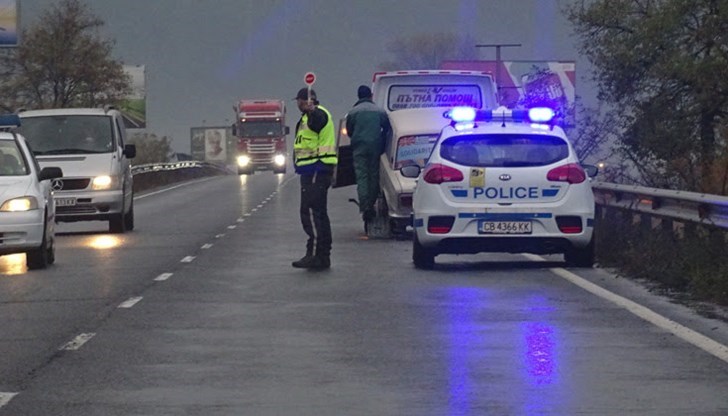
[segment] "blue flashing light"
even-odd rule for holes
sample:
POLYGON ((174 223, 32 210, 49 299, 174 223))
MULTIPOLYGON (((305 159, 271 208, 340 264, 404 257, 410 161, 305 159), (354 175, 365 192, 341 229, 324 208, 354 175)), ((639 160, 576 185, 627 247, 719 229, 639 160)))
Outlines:
POLYGON ((8 114, 4 115, 0 115, 0 128, 11 128, 20 127, 21 123, 19 116, 16 114, 8 114))
POLYGON ((532 122, 537 123, 547 123, 553 120, 555 113, 551 108, 543 107, 535 107, 528 110, 528 117, 532 122))
POLYGON ((450 118, 454 123, 467 122, 471 122, 475 120, 476 116, 476 109, 469 107, 455 107, 446 112, 445 117, 450 118))

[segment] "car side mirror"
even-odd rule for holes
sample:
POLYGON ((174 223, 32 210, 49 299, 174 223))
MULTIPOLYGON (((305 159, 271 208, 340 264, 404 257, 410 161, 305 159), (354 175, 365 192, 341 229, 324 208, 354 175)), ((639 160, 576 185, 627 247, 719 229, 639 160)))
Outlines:
POLYGON ((597 166, 591 165, 582 165, 583 168, 588 177, 593 178, 597 175, 599 170, 597 166))
POLYGON ((289 126, 284 126, 284 134, 287 135, 290 133, 290 130, 289 126))
POLYGON ((421 171, 421 168, 417 165, 408 165, 410 166, 405 166, 400 169, 401 174, 405 177, 410 178, 416 178, 420 175, 421 171))
POLYGON ((57 167, 45 167, 40 171, 39 178, 40 181, 49 180, 63 177, 63 173, 61 168, 57 167))
POLYGON ((123 153, 128 159, 132 159, 136 157, 136 146, 132 144, 129 144, 125 145, 123 153))

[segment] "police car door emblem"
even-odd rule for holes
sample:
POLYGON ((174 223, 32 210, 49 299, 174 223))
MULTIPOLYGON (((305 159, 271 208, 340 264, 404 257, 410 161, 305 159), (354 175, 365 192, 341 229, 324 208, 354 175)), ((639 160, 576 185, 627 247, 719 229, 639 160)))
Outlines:
POLYGON ((53 179, 51 183, 51 188, 55 191, 59 191, 63 189, 63 181, 59 179, 53 179))
POLYGON ((500 180, 503 181, 507 181, 511 180, 511 176, 508 174, 501 174, 499 177, 500 180))

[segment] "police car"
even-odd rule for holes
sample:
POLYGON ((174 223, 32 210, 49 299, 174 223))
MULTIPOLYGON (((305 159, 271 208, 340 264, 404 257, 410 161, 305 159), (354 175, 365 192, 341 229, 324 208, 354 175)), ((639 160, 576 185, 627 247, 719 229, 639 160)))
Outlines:
POLYGON ((402 175, 418 178, 413 197, 413 260, 416 268, 432 269, 436 255, 494 252, 549 254, 562 253, 568 265, 591 268, 594 261, 593 229, 595 205, 589 178, 597 174, 597 167, 581 165, 570 142, 561 128, 552 123, 554 112, 547 108, 535 108, 528 110, 454 108, 443 115, 451 124, 443 129, 424 168, 409 166, 401 168, 402 175))
MULTIPOLYGON (((54 240, 55 210, 50 181, 63 175, 59 167, 48 167, 41 169, 22 135, 0 131, 0 255, 25 253, 28 269, 42 269, 55 262, 54 240)), ((21 122, 17 115, 0 116, 0 129, 16 128, 21 122)))

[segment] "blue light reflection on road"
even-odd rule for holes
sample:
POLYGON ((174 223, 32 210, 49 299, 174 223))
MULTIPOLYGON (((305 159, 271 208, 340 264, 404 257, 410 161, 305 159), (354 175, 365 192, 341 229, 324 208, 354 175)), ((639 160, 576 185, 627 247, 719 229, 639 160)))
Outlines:
POLYGON ((486 323, 479 318, 488 304, 489 292, 483 288, 461 287, 448 289, 447 334, 449 344, 448 365, 448 415, 470 415, 482 410, 483 398, 504 402, 515 399, 516 403, 500 403, 506 407, 521 408, 524 415, 543 415, 558 408, 559 398, 562 389, 559 385, 558 356, 559 339, 557 330, 548 320, 555 310, 544 297, 536 296, 524 299, 522 305, 513 305, 514 309, 524 312, 524 321, 514 322, 516 326, 509 331, 513 336, 506 334, 497 334, 487 330, 486 323), (516 363, 521 363, 521 367, 512 369, 519 374, 504 379, 515 381, 512 397, 491 397, 500 389, 494 388, 492 392, 487 391, 487 381, 474 379, 474 374, 484 366, 498 367, 497 363, 488 361, 499 357, 488 357, 487 342, 489 336, 498 336, 505 342, 510 343, 516 363))
POLYGON ((558 349, 560 343, 557 329, 549 323, 548 318, 555 310, 544 297, 534 296, 527 300, 527 309, 531 319, 525 321, 520 324, 520 331, 522 342, 521 357, 523 357, 523 364, 521 372, 525 399, 523 403, 523 414, 530 415, 537 415, 548 414, 555 410, 555 403, 559 403, 558 399, 559 394, 558 349))
POLYGON ((473 391, 472 381, 469 370, 473 362, 477 363, 481 360, 474 359, 473 355, 483 348, 478 346, 480 340, 483 336, 474 316, 487 302, 487 293, 484 289, 476 288, 460 287, 462 288, 450 288, 448 292, 448 300, 451 304, 448 308, 448 340, 450 344, 449 353, 449 386, 448 415, 468 415, 471 411, 471 395, 473 391))

